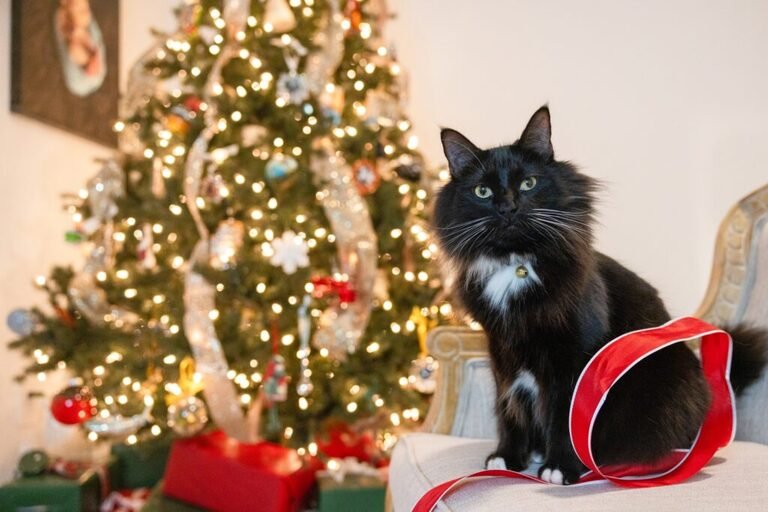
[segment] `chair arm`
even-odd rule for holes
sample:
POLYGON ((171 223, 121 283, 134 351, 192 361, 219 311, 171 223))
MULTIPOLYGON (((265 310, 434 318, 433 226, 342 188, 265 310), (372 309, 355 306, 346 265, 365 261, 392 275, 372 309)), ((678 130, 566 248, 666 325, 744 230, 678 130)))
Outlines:
POLYGON ((436 390, 431 403, 421 431, 442 434, 450 434, 453 426, 460 392, 464 376, 465 363, 470 359, 488 356, 486 335, 482 332, 463 327, 444 326, 436 328, 429 333, 427 344, 430 355, 436 359, 438 363, 436 390))

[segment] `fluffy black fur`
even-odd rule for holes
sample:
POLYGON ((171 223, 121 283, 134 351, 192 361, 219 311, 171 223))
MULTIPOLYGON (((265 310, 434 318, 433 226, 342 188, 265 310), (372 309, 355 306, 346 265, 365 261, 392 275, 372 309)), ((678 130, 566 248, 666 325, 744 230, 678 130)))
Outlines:
MULTIPOLYGON (((517 143, 483 151, 455 130, 445 129, 440 133, 452 178, 438 196, 433 223, 447 261, 456 273, 455 296, 473 318, 482 324, 489 338, 492 364, 497 388, 498 448, 489 458, 502 457, 510 470, 527 468, 533 451, 545 454, 541 473, 560 469, 564 483, 575 483, 584 469, 573 450, 568 435, 569 404, 575 383, 587 361, 608 341, 629 331, 661 325, 671 319, 656 290, 636 274, 592 248, 593 205, 598 183, 567 162, 554 159, 549 110, 544 106, 534 114, 517 143), (512 254, 528 262, 535 275, 524 276, 526 287, 494 303, 484 292, 494 273, 476 270, 514 262, 512 254), (535 386, 513 386, 522 375, 535 378, 535 386)), ((594 428, 594 451, 599 464, 654 462, 675 448, 689 447, 710 405, 709 391, 694 352, 680 343, 650 356, 618 382, 609 395, 594 428)), ((738 391, 757 378, 765 365, 768 337, 764 331, 739 327, 731 330, 735 343, 731 380, 738 391)))

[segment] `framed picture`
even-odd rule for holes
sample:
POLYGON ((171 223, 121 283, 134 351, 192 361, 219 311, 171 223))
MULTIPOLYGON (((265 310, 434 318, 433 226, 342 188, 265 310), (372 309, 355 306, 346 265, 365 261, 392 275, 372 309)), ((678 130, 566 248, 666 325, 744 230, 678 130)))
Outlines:
POLYGON ((12 0, 12 40, 11 107, 13 111, 82 136, 96 142, 115 147, 118 139, 111 128, 118 115, 119 86, 118 82, 119 0, 12 0))

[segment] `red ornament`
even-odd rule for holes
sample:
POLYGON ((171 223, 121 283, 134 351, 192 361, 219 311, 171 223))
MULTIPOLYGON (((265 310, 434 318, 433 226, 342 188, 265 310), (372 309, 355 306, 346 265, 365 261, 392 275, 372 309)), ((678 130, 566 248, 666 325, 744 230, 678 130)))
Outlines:
POLYGON ((184 106, 190 111, 195 112, 199 112, 201 107, 202 101, 198 96, 194 95, 189 95, 184 101, 184 106))
POLYGON ((358 160, 352 165, 353 174, 356 186, 361 195, 368 195, 373 193, 378 189, 381 179, 380 173, 372 162, 368 160, 358 160))
POLYGON ((96 414, 95 401, 88 387, 75 385, 66 388, 53 397, 51 404, 51 412, 54 418, 61 423, 67 425, 73 425, 82 423, 91 418, 96 414))
POLYGON ((54 306, 54 310, 57 316, 61 323, 67 327, 72 328, 75 326, 75 321, 71 314, 68 310, 63 308, 59 306, 54 306))
POLYGON ((338 297, 340 303, 347 304, 356 301, 356 293, 348 281, 335 279, 328 276, 316 277, 311 280, 313 287, 313 295, 317 298, 323 298, 329 295, 334 295, 338 297))

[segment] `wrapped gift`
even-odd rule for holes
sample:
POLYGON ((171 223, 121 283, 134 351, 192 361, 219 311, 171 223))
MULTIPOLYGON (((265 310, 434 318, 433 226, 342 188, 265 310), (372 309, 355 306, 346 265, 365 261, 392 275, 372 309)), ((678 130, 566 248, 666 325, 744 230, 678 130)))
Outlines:
POLYGON ((200 507, 225 512, 237 512, 249 510, 289 512, 299 510, 315 481, 315 474, 323 465, 314 457, 301 457, 293 450, 277 445, 265 442, 250 444, 239 442, 218 431, 203 435, 176 441, 173 446, 166 470, 164 482, 165 495, 200 507))
POLYGON ((386 482, 382 475, 371 473, 348 473, 341 479, 330 473, 325 471, 318 474, 319 498, 319 512, 356 512, 360 511, 373 512, 385 512, 386 482))
POLYGON ((0 488, 0 511, 9 512, 33 510, 43 512, 80 512, 98 512, 102 494, 101 481, 96 470, 87 470, 74 479, 48 473, 37 476, 23 477, 6 484, 0 488))
POLYGON ((152 439, 131 445, 125 444, 114 444, 111 450, 116 462, 116 477, 111 484, 113 488, 120 489, 152 488, 162 479, 169 454, 172 440, 169 436, 165 438, 152 439))

